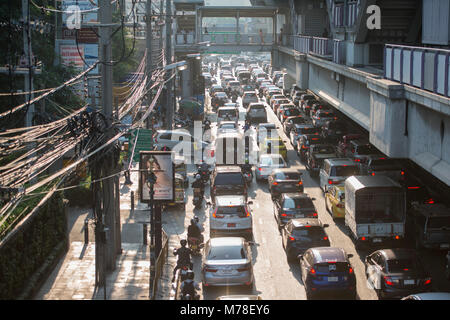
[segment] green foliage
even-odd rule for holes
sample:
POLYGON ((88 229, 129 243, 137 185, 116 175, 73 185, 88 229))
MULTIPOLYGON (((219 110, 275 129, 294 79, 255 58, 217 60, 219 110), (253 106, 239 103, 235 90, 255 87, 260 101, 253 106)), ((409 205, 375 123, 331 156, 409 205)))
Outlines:
POLYGON ((59 244, 66 241, 67 221, 64 211, 64 206, 61 192, 56 192, 39 210, 31 219, 30 223, 25 225, 0 248, 0 300, 5 299, 16 299, 21 292, 27 285, 30 278, 42 265, 47 258, 59 244))

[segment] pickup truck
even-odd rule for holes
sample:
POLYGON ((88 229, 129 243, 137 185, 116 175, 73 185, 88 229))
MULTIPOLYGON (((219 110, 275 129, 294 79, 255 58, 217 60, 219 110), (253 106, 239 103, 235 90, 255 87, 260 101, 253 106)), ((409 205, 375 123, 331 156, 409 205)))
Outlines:
POLYGON ((337 157, 334 146, 327 144, 318 144, 316 145, 311 145, 309 149, 306 153, 306 169, 310 171, 310 174, 318 176, 319 172, 322 167, 324 159, 333 158, 337 157))
POLYGON ((425 248, 429 249, 448 250, 450 249, 450 208, 446 207, 444 204, 432 203, 423 204, 415 203, 408 212, 407 221, 407 233, 415 242, 416 249, 421 249, 425 248))
POLYGON ((367 175, 376 176, 381 175, 390 177, 394 181, 401 183, 405 180, 405 172, 402 166, 400 159, 396 159, 390 158, 380 155, 371 155, 366 158, 361 160, 360 165, 360 169, 361 175, 367 175))
POLYGON ((405 237, 406 203, 406 197, 404 189, 390 178, 383 176, 351 176, 345 180, 345 224, 348 228, 357 248, 364 244, 369 245, 385 244, 395 246, 405 237))

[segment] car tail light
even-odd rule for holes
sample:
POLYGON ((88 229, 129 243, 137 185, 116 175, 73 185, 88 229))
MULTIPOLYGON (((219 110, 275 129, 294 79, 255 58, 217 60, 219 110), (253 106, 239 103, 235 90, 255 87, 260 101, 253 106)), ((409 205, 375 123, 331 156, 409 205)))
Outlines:
POLYGON ((259 171, 263 171, 262 170, 261 166, 260 168, 258 168, 259 171))
POLYGON ((314 217, 317 217, 319 215, 317 214, 319 213, 316 212, 312 213, 313 218, 314 217))
POLYGON ((401 174, 402 176, 406 174, 405 173, 404 171, 401 171, 401 174))
POLYGON ((225 217, 222 215, 218 215, 217 213, 218 209, 216 208, 217 209, 213 212, 212 216, 215 218, 220 218, 218 219, 225 217))
POLYGON ((275 186, 279 184, 277 182, 273 182, 272 186, 273 184, 275 186))
POLYGON ((240 217, 244 218, 249 217, 250 217, 250 212, 245 206, 245 215, 240 217))
POLYGON ((325 236, 324 238, 323 236, 323 240, 328 240, 328 237, 325 236))
POLYGON ((360 239, 361 241, 365 241, 368 239, 365 237, 361 237, 360 239))
POLYGON ((311 275, 315 275, 316 274, 316 270, 313 268, 311 268, 309 272, 311 275))
POLYGON ((299 180, 298 185, 303 185, 303 183, 304 182, 300 181, 299 180))
POLYGON ((205 270, 205 272, 210 272, 214 273, 217 272, 217 269, 213 269, 213 268, 206 267, 205 270))
POLYGON ((394 238, 397 240, 401 239, 400 238, 400 236, 396 235, 394 238))
POLYGON ((424 285, 428 285, 431 284, 431 278, 426 278, 424 282, 424 285))
POLYGON ((359 159, 354 159, 355 162, 361 162, 361 160, 359 159))
POLYGON ((431 198, 427 200, 424 202, 427 204, 433 204, 436 202, 431 198))
POLYGON ((349 269, 349 273, 352 274, 353 274, 353 268, 350 267, 349 269))
POLYGON ((388 277, 386 276, 385 275, 384 280, 386 284, 391 286, 395 284, 394 283, 391 277, 388 277))
POLYGON ((215 154, 214 150, 210 150, 210 157, 214 157, 214 153, 215 154))
POLYGON ((330 179, 329 181, 328 179, 328 184, 330 184, 330 185, 334 184, 334 181, 330 179))
POLYGON ((237 267, 237 271, 241 272, 245 271, 249 271, 251 268, 251 267, 249 264, 242 267, 238 268, 237 267))
POLYGON ((291 241, 295 241, 296 239, 295 238, 290 236, 289 239, 291 241))
POLYGON ((411 190, 416 190, 421 188, 418 186, 409 186, 408 189, 411 190))

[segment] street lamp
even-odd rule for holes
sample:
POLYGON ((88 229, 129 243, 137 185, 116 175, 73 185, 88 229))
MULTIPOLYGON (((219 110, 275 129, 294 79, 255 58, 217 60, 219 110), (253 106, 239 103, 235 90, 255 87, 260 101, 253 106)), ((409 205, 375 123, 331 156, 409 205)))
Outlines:
POLYGON ((183 61, 181 61, 164 66, 163 70, 164 69, 166 71, 171 70, 176 68, 181 71, 181 70, 185 70, 187 67, 187 63, 184 59, 183 61))

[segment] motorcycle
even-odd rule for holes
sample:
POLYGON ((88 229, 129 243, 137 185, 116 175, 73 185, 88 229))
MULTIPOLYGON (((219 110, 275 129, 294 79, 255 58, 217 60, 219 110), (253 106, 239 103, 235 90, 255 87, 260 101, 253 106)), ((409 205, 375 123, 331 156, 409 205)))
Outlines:
POLYGON ((189 237, 188 239, 188 243, 189 247, 192 251, 194 255, 200 255, 202 249, 204 245, 203 243, 200 243, 200 239, 195 237, 189 237))
POLYGON ((249 184, 252 182, 253 178, 253 174, 251 165, 244 165, 242 169, 242 172, 244 176, 246 182, 249 184))
POLYGON ((199 209, 201 206, 203 202, 203 198, 204 192, 201 188, 194 188, 193 203, 195 209, 199 209))
POLYGON ((210 175, 210 167, 208 164, 204 163, 203 163, 197 166, 197 174, 199 174, 204 185, 205 185, 208 183, 210 175))
POLYGON ((211 125, 210 121, 206 119, 203 124, 204 124, 204 128, 205 132, 206 130, 210 130, 211 129, 211 125))
POLYGON ((179 273, 180 281, 182 282, 187 279, 188 279, 188 271, 191 270, 189 265, 185 265, 181 267, 179 273))

